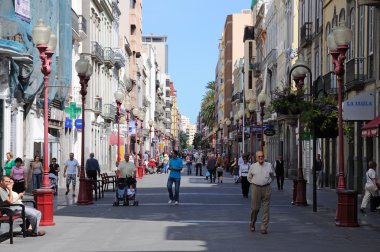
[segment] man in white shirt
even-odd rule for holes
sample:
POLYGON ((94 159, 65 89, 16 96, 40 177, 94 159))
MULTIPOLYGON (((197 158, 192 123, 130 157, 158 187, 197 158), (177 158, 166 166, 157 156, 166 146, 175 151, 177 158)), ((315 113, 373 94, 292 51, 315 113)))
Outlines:
POLYGON ((69 159, 65 162, 64 172, 63 176, 66 177, 66 186, 67 190, 65 194, 68 195, 68 194, 70 190, 69 187, 71 182, 72 184, 73 193, 72 196, 75 197, 75 191, 76 181, 76 177, 79 177, 80 170, 79 169, 79 164, 77 160, 75 159, 74 158, 74 153, 70 153, 69 155, 69 159))
POLYGON ((256 158, 257 162, 253 164, 250 168, 248 172, 247 179, 251 184, 252 194, 251 199, 251 222, 249 227, 251 232, 255 232, 255 223, 257 219, 257 216, 261 206, 263 207, 263 213, 261 227, 260 229, 262 234, 267 234, 267 230, 269 222, 269 209, 271 194, 271 188, 270 184, 273 180, 275 176, 275 172, 272 167, 270 163, 264 161, 264 153, 261 151, 256 151, 256 158))

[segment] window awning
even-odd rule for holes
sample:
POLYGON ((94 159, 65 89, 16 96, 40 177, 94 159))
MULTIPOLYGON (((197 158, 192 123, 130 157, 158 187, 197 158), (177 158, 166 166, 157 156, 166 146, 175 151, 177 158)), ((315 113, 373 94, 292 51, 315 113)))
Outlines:
POLYGON ((362 136, 368 137, 372 137, 380 135, 379 134, 380 116, 378 116, 371 121, 365 124, 362 128, 362 136))
MULTIPOLYGON (((112 133, 111 135, 110 133, 109 140, 109 144, 112 145, 117 145, 118 143, 118 138, 117 134, 112 133)), ((124 138, 121 134, 120 137, 119 143, 120 145, 124 145, 124 138)))

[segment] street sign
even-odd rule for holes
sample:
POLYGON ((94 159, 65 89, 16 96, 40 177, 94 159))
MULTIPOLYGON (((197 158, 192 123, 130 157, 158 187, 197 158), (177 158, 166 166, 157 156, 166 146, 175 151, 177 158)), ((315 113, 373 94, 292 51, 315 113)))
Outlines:
POLYGON ((267 136, 271 136, 275 135, 276 132, 275 131, 273 128, 268 128, 264 130, 264 134, 267 136))

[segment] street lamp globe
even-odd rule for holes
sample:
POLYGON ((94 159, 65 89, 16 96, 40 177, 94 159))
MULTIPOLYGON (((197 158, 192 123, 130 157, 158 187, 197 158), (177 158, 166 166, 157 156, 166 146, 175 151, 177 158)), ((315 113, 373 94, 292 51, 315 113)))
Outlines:
POLYGON ((152 119, 149 119, 148 123, 150 127, 152 127, 154 122, 153 121, 152 119))
POLYGON ((139 118, 142 120, 144 120, 145 116, 145 112, 143 111, 141 111, 140 114, 139 118))
POLYGON ((89 64, 88 68, 85 74, 86 77, 89 78, 90 78, 93 72, 93 68, 91 64, 89 64))
POLYGON ((130 96, 125 96, 127 97, 125 103, 124 102, 124 107, 126 111, 130 112, 132 107, 131 103, 128 97, 130 96))
POLYGON ((82 54, 80 58, 75 64, 75 68, 78 74, 83 75, 87 74, 90 64, 89 65, 89 60, 85 59, 83 55, 82 54))
POLYGON ((330 50, 335 51, 337 49, 337 45, 335 41, 333 33, 330 33, 327 37, 327 42, 326 40, 327 46, 330 50))
POLYGON ((138 118, 139 116, 139 110, 137 107, 133 109, 132 112, 134 116, 138 118))
POLYGON ((226 122, 225 122, 228 127, 232 124, 231 123, 230 119, 227 118, 226 122))
POLYGON ((305 62, 303 58, 301 54, 293 66, 293 68, 295 68, 292 74, 293 78, 297 78, 301 76, 305 76, 308 71, 308 70, 304 67, 308 65, 306 61, 305 62))
POLYGON ((53 33, 51 31, 50 36, 47 46, 47 50, 52 51, 54 51, 55 47, 56 49, 57 41, 57 36, 53 33))
POLYGON ((49 42, 51 31, 50 27, 46 26, 43 20, 41 19, 39 19, 36 26, 33 27, 32 32, 32 37, 33 41, 36 45, 40 45, 41 44, 45 45, 49 42))
POLYGON ((333 34, 335 42, 338 46, 347 45, 351 42, 352 38, 352 31, 348 28, 345 26, 344 22, 341 22, 338 27, 337 27, 333 30, 333 34))
POLYGON ((261 106, 265 106, 268 101, 268 97, 265 92, 262 91, 258 96, 258 101, 260 105, 261 106))
POLYGON ((122 90, 118 89, 114 94, 115 99, 118 103, 122 103, 124 99, 124 92, 123 94, 122 90))

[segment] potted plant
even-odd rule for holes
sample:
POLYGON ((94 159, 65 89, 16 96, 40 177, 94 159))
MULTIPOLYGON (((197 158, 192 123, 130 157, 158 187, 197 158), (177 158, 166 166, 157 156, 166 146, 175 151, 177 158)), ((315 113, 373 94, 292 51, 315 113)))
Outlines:
POLYGON ((281 91, 278 91, 278 89, 273 93, 274 95, 270 105, 270 110, 277 113, 285 115, 298 115, 311 108, 311 102, 307 100, 304 99, 303 92, 300 94, 298 94, 294 92, 289 88, 285 88, 281 91))

